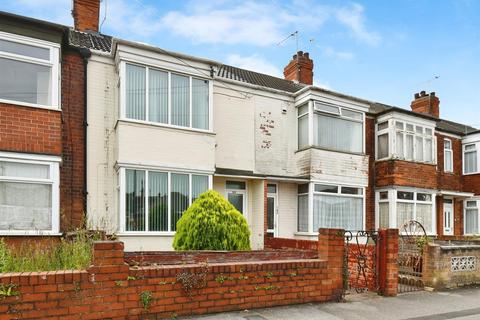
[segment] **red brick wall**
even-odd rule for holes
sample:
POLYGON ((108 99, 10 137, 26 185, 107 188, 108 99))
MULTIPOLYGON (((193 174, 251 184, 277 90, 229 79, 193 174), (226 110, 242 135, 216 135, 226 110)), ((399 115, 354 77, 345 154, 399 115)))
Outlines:
POLYGON ((264 244, 265 248, 276 249, 291 249, 312 250, 317 250, 318 242, 319 241, 307 240, 296 239, 280 238, 266 237, 264 244))
POLYGON ((0 103, 0 151, 6 151, 55 155, 59 156, 61 153, 61 111, 51 110, 0 103))
POLYGON ((399 249, 398 247, 399 233, 398 229, 381 229, 379 232, 379 239, 377 245, 377 252, 378 274, 379 292, 385 296, 396 296, 398 289, 398 253, 399 249))
POLYGON ((88 270, 0 274, 0 283, 7 285, 13 284, 18 295, 0 299, 0 319, 7 319, 150 319, 171 318, 182 315, 198 314, 312 302, 329 301, 337 298, 342 289, 337 275, 343 259, 343 236, 337 240, 332 234, 332 241, 323 242, 323 251, 330 260, 326 261, 317 259, 285 261, 252 262, 209 264, 205 285, 186 294, 182 282, 176 278, 180 274, 201 274, 204 270, 201 265, 166 266, 131 268, 124 263, 123 243, 117 242, 101 242, 95 244, 93 264, 88 270), (147 292, 151 292, 151 304, 145 308, 140 297, 147 292))
POLYGON ((63 116, 62 131, 62 164, 60 168, 60 194, 61 230, 66 231, 81 227, 84 219, 83 219, 85 199, 84 187, 85 179, 85 150, 84 83, 84 67, 82 57, 76 52, 64 52, 62 59, 62 112, 63 116))
POLYGON ((349 287, 353 289, 356 288, 363 288, 367 287, 371 291, 377 291, 376 280, 376 259, 375 261, 376 253, 376 245, 358 245, 351 242, 348 246, 348 261, 349 287), (365 265, 365 275, 359 271, 359 262, 365 265), (366 258, 360 262, 359 257, 361 260, 364 256, 366 258))
POLYGON ((80 31, 84 31, 88 30, 93 31, 98 31, 99 23, 100 0, 73 0, 74 5, 72 13, 74 20, 75 29, 80 31))
POLYGON ((464 191, 471 192, 475 193, 476 195, 480 195, 480 174, 476 174, 474 175, 465 175, 464 178, 464 191))
POLYGON ((462 180, 462 147, 461 140, 446 136, 436 133, 437 141, 437 183, 438 189, 449 190, 455 190, 460 191, 463 189, 462 180), (444 167, 444 138, 450 139, 452 143, 453 151, 453 161, 454 169, 452 173, 445 172, 444 167))
POLYGON ((380 161, 376 163, 375 171, 376 185, 378 187, 392 186, 392 185, 416 187, 422 188, 435 189, 437 185, 436 165, 434 165, 417 163, 399 160, 389 160, 385 161, 380 161))
POLYGON ((369 167, 368 186, 366 189, 365 201, 366 201, 365 207, 366 211, 365 216, 366 221, 365 222, 366 230, 374 230, 375 228, 375 166, 375 120, 370 118, 366 118, 366 154, 369 159, 369 167))

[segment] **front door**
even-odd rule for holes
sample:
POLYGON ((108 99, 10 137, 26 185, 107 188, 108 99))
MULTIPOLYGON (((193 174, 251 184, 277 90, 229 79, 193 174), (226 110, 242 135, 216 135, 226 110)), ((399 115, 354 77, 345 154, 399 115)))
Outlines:
POLYGON ((453 199, 444 199, 443 208, 444 213, 443 216, 443 231, 444 235, 452 235, 454 234, 453 223, 454 223, 453 214, 454 210, 453 209, 453 199))
POLYGON ((278 201, 277 194, 277 184, 267 184, 268 191, 267 196, 267 232, 271 234, 276 237, 277 236, 278 228, 277 205, 278 201))

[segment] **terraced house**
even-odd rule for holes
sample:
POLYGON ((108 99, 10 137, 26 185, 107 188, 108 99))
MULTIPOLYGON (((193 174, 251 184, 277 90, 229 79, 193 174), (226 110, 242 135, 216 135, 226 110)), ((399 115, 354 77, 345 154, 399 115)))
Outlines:
POLYGON ((127 251, 171 249, 177 221, 185 210, 202 191, 213 188, 225 196, 246 218, 252 231, 252 247, 262 249, 265 237, 314 239, 320 226, 358 230, 402 226, 405 221, 415 219, 422 223, 429 235, 445 237, 479 234, 480 180, 480 130, 441 119, 438 96, 421 92, 415 95, 410 110, 385 105, 313 86, 313 62, 308 53, 298 51, 284 68, 284 78, 278 78, 205 59, 168 51, 157 47, 107 36, 98 32, 99 1, 75 0, 74 5, 75 29, 68 29, 68 45, 91 52, 85 75, 87 112, 86 177, 87 204, 86 209, 90 227, 100 228, 116 234, 124 242, 127 251))

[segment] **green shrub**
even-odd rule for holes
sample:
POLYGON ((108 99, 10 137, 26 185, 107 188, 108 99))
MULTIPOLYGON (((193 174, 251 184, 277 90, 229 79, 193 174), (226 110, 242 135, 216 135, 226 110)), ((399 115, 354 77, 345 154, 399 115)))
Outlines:
POLYGON ((250 231, 246 220, 238 210, 216 191, 209 190, 199 196, 183 214, 177 223, 177 231, 174 240, 173 246, 175 250, 250 250, 250 231))

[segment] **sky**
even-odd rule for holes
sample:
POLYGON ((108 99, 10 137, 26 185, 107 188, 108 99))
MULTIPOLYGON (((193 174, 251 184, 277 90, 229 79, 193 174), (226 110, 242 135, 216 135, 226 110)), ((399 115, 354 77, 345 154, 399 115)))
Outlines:
MULTIPOLYGON (((314 62, 314 84, 335 91, 408 109, 415 92, 423 91, 435 91, 440 100, 440 112, 442 118, 480 127, 480 100, 477 96, 480 90, 480 0, 413 0, 371 1, 275 0, 253 1, 214 0, 200 1, 101 0, 101 33, 145 43, 166 49, 206 58, 243 68, 282 77, 283 69, 297 50, 308 51, 314 62), (298 36, 288 37, 297 30, 298 36)), ((73 26, 71 14, 71 0, 0 0, 0 10, 73 26)))

